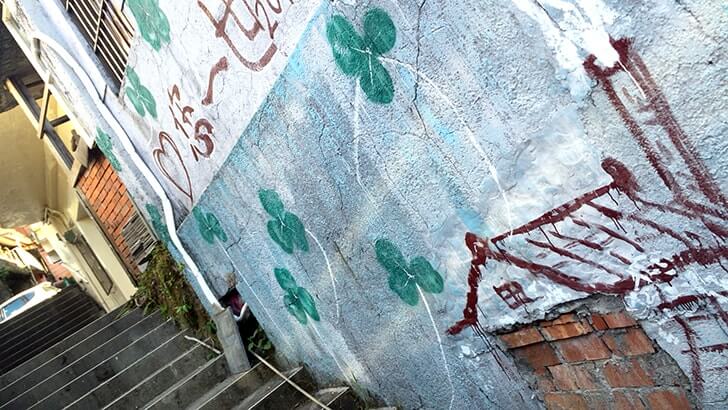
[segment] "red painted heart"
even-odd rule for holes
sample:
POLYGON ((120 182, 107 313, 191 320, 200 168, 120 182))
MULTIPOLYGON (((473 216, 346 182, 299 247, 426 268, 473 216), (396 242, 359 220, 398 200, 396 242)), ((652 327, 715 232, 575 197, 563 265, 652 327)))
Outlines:
POLYGON ((191 181, 189 174, 178 149, 175 143, 166 132, 163 131, 159 133, 159 147, 153 150, 153 154, 156 164, 159 169, 172 184, 190 200, 190 204, 194 205, 192 192, 191 181), (168 143, 176 157, 176 158, 183 170, 186 181, 187 190, 170 174, 161 161, 161 157, 164 157, 174 159, 174 157, 169 155, 165 148, 165 141, 168 143))

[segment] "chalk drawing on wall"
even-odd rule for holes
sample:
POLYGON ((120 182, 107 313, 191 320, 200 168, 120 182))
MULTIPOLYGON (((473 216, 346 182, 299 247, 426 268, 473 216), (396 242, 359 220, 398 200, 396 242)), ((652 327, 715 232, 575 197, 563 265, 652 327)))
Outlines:
MULTIPOLYGON (((602 169, 612 178, 611 182, 579 196, 518 227, 491 238, 482 238, 472 232, 465 235, 466 246, 473 256, 467 280, 469 288, 462 318, 447 331, 455 335, 468 326, 478 327, 478 285, 485 275, 492 275, 498 263, 578 292, 615 294, 624 296, 652 284, 671 283, 690 266, 713 266, 728 272, 723 263, 728 257, 725 196, 707 171, 688 138, 672 115, 669 105, 641 59, 631 48, 631 40, 618 40, 611 43, 619 53, 619 65, 606 69, 597 67, 594 55, 585 60, 585 69, 596 77, 654 172, 663 183, 673 201, 661 203, 646 197, 635 175, 620 161, 609 157, 602 161, 602 169), (622 74, 624 86, 616 87, 616 74, 622 74), (630 94, 627 86, 638 87, 638 96, 630 94)), ((512 308, 530 301, 523 299, 512 308)))
POLYGON ((359 85, 370 101, 381 104, 388 104, 393 100, 394 90, 392 79, 388 71, 380 62, 380 56, 392 49, 396 41, 396 28, 388 14, 383 9, 375 8, 366 12, 363 21, 364 36, 360 36, 350 22, 340 15, 333 16, 327 25, 326 33, 336 64, 346 76, 353 76, 359 81, 359 85))
POLYGON ((118 172, 122 172, 122 166, 115 154, 114 151, 110 136, 98 127, 97 132, 96 144, 110 163, 114 170, 118 172))
POLYGON ((285 292, 284 299, 284 303, 287 310, 294 317, 302 324, 306 324, 309 317, 315 321, 320 321, 320 317, 316 308, 315 302, 312 296, 305 288, 298 286, 295 279, 287 269, 283 268, 274 268, 274 274, 278 283, 285 292))
POLYGON ((293 213, 286 211, 279 195, 273 190, 259 190, 259 199, 266 212, 273 218, 267 222, 267 230, 272 240, 282 248, 286 253, 291 254, 297 249, 308 253, 309 247, 304 226, 300 219, 293 213))
POLYGON ((170 29, 169 22, 165 14, 159 7, 158 0, 129 0, 128 5, 136 21, 142 37, 154 50, 159 51, 162 45, 170 43, 170 29))
MULTIPOLYGON (((215 149, 214 132, 215 126, 206 118, 195 114, 196 110, 191 105, 181 105, 181 93, 179 88, 175 83, 168 92, 169 103, 168 108, 172 116, 177 136, 180 141, 187 143, 195 162, 210 158, 215 149)), ((157 167, 176 189, 184 195, 190 201, 190 205, 194 205, 194 199, 192 185, 192 179, 176 141, 167 131, 160 131, 158 138, 159 145, 151 151, 157 167)))
POLYGON ((278 52, 279 47, 276 43, 276 32, 285 13, 294 3, 293 1, 286 2, 269 0, 265 2, 259 0, 252 6, 246 1, 242 2, 245 7, 239 7, 245 12, 239 12, 233 9, 233 0, 218 0, 216 5, 210 7, 216 10, 221 3, 224 8, 220 17, 216 18, 210 8, 202 0, 198 0, 198 6, 208 18, 215 30, 215 36, 223 40, 238 60, 247 68, 253 71, 261 71, 267 66, 278 52), (255 50, 255 55, 249 56, 245 51, 255 50), (228 32, 229 28, 232 34, 228 32))
POLYGON ((156 102, 149 89, 142 85, 137 73, 131 67, 127 67, 126 74, 127 84, 125 90, 125 95, 133 105, 136 111, 140 116, 144 117, 148 111, 152 118, 157 118, 156 102))

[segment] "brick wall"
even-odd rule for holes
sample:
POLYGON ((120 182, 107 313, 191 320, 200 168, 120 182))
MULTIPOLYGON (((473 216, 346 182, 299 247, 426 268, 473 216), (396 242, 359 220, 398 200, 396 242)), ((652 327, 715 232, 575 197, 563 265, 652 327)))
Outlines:
POLYGON ((646 335, 638 323, 625 312, 595 313, 581 310, 577 312, 564 314, 552 320, 538 322, 498 336, 515 358, 522 375, 528 380, 548 409, 691 409, 694 402, 689 381, 673 359, 646 335))
POLYGON ((138 268, 132 258, 132 250, 127 245, 122 235, 122 229, 134 215, 135 209, 124 185, 106 158, 102 155, 94 155, 90 162, 89 166, 79 179, 77 186, 86 198, 97 219, 113 244, 128 270, 134 275, 138 274, 138 268))

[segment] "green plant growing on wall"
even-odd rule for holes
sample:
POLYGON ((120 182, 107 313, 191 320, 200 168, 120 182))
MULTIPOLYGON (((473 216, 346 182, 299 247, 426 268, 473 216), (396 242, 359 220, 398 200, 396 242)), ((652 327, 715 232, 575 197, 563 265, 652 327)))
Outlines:
POLYGON ((312 296, 305 288, 298 286, 295 279, 287 269, 283 268, 275 268, 274 272, 276 279, 281 287, 285 292, 284 299, 284 303, 288 312, 292 315, 302 324, 306 324, 309 317, 315 321, 320 321, 320 317, 316 308, 315 302, 312 296))
POLYGON ((284 206, 278 194, 273 190, 259 190, 259 196, 260 202, 267 213, 274 218, 267 223, 267 229, 271 239, 281 247, 287 253, 291 255, 296 248, 308 253, 309 247, 304 226, 300 219, 293 213, 285 211, 284 206))
POLYGON ((114 152, 113 147, 110 136, 103 131, 99 128, 97 128, 97 134, 96 143, 99 148, 103 153, 107 159, 110 163, 114 170, 121 173, 122 168, 120 163, 114 152))
POLYGON ((165 14, 159 7, 158 0, 128 0, 128 4, 143 38, 154 50, 159 51, 161 46, 170 42, 170 29, 169 22, 165 14))
POLYGON ((360 86, 370 101, 385 105, 393 100, 394 90, 393 83, 388 71, 379 60, 380 56, 392 49, 396 41, 396 28, 388 14, 383 9, 375 8, 366 12, 363 21, 364 36, 360 36, 350 22, 344 17, 339 15, 333 16, 328 23, 326 32, 328 41, 331 47, 336 65, 341 69, 344 74, 358 78, 360 86))
POLYGON ((142 85, 136 72, 131 67, 127 67, 126 73, 128 82, 125 90, 125 94, 132 104, 139 115, 144 117, 147 111, 153 118, 157 119, 156 102, 152 94, 146 87, 142 85))
POLYGON ((216 239, 225 242, 228 240, 227 234, 223 230, 219 220, 213 213, 204 211, 198 206, 193 209, 193 214, 197 222, 200 233, 204 240, 210 244, 214 244, 216 239))
POLYGON ((137 277, 138 289, 133 301, 144 307, 147 312, 157 308, 163 316, 171 318, 183 327, 192 329, 195 333, 205 339, 210 338, 214 341, 213 337, 215 332, 214 326, 210 326, 211 320, 197 298, 194 291, 186 280, 183 273, 183 266, 177 263, 164 245, 158 244, 152 252, 147 268, 137 277))
POLYGON ((247 346, 249 351, 253 352, 263 357, 269 356, 273 349, 273 346, 262 328, 258 326, 250 337, 247 338, 248 345, 247 346))
POLYGON ((151 219, 152 226, 161 242, 166 246, 171 240, 168 230, 167 225, 162 221, 162 217, 157 207, 151 204, 147 204, 146 209, 151 219))
POLYGON ((398 246, 386 239, 380 239, 375 242, 375 250, 378 261, 389 273, 388 283, 391 290, 395 292, 404 302, 412 306, 416 306, 420 298, 418 290, 418 286, 422 291, 430 293, 441 293, 444 288, 443 278, 424 257, 419 256, 412 259, 408 265, 398 246))

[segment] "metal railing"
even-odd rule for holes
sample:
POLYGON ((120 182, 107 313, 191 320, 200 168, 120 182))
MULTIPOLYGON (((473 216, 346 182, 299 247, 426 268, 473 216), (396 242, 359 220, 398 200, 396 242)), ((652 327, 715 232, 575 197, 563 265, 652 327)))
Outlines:
POLYGON ((117 90, 123 80, 134 30, 132 25, 123 13, 109 0, 61 0, 64 4, 66 10, 74 16, 75 23, 81 30, 89 43, 95 54, 113 80, 117 90))

